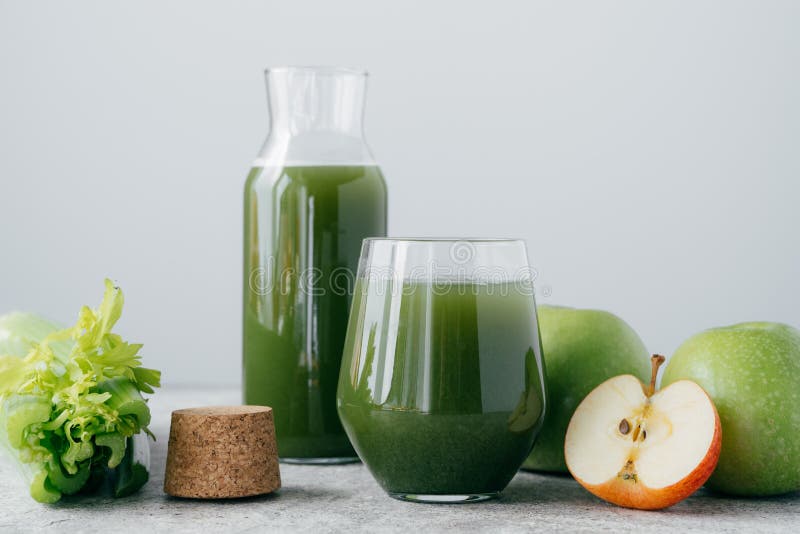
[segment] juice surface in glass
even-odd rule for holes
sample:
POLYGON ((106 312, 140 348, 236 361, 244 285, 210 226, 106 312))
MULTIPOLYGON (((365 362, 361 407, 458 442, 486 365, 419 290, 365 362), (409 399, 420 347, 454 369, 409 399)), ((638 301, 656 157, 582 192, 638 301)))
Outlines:
POLYGON ((346 458, 356 456, 337 416, 335 396, 355 274, 362 240, 367 237, 386 235, 386 185, 376 165, 295 165, 282 167, 254 167, 248 177, 245 190, 243 379, 245 403, 273 407, 279 455, 282 459, 325 458, 346 458))
POLYGON ((339 414, 357 451, 382 487, 393 496, 419 495, 496 494, 507 485, 530 450, 542 420, 545 402, 540 348, 533 296, 519 292, 513 283, 480 284, 467 282, 438 285, 427 282, 402 281, 402 296, 391 281, 375 282, 359 278, 356 286, 350 328, 345 345, 338 395, 339 414))

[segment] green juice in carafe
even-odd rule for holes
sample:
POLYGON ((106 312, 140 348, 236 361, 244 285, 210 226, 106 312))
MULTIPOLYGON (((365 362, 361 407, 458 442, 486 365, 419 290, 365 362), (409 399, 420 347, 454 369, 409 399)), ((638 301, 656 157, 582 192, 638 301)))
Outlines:
POLYGON ((279 455, 283 459, 346 458, 355 456, 337 415, 336 390, 354 283, 362 240, 367 237, 386 235, 386 186, 379 168, 374 165, 299 165, 279 167, 254 167, 248 177, 245 190, 243 347, 244 399, 247 404, 266 405, 273 408, 279 455))

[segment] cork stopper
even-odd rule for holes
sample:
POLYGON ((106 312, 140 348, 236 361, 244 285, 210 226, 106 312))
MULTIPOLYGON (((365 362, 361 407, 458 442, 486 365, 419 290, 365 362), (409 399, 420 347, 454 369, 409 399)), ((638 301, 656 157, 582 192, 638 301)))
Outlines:
POLYGON ((272 408, 260 406, 225 406, 196 408, 177 410, 172 413, 167 459, 164 491, 171 496, 208 499, 245 497, 269 493, 281 487, 272 408))

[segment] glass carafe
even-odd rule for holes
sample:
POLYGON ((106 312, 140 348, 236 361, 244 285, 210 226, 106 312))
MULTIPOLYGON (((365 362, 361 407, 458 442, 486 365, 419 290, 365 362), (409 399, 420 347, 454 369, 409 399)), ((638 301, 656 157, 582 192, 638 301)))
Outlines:
POLYGON ((286 67, 266 70, 271 130, 246 181, 244 215, 243 391, 245 403, 273 407, 279 455, 283 461, 309 463, 336 463, 355 459, 355 453, 341 425, 336 408, 336 390, 354 280, 363 238, 386 235, 387 197, 385 181, 363 137, 363 117, 367 74, 362 71, 340 68, 286 67))

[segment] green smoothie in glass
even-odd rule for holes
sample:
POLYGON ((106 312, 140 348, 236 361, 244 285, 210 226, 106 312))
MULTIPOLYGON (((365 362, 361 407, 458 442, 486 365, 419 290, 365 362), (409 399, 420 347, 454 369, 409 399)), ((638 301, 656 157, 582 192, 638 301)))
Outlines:
POLYGON ((545 402, 542 362, 533 296, 510 283, 474 283, 469 281, 437 283, 409 280, 386 280, 380 273, 376 277, 358 276, 339 382, 338 407, 342 421, 358 453, 382 487, 391 495, 404 499, 440 502, 477 500, 498 494, 509 482, 531 449, 543 417, 545 402))

